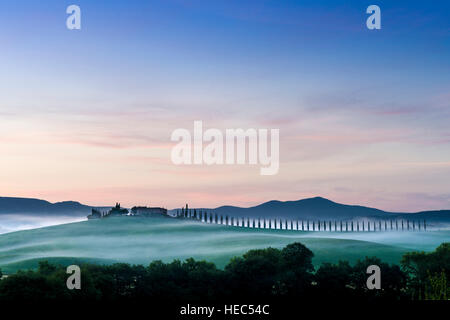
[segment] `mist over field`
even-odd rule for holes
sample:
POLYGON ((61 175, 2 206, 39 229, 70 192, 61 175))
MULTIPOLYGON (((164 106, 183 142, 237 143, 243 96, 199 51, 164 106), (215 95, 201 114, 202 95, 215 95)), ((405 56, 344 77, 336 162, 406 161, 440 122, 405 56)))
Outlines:
POLYGON ((16 232, 0 235, 0 267, 4 272, 11 273, 19 269, 34 268, 39 260, 45 259, 64 264, 88 262, 104 263, 123 262, 146 265, 154 260, 172 261, 174 259, 185 259, 191 257, 215 262, 219 267, 224 267, 231 257, 240 255, 251 249, 271 247, 281 248, 292 242, 301 242, 313 251, 315 256, 313 261, 315 265, 328 261, 348 260, 352 262, 366 256, 376 256, 387 262, 398 263, 404 253, 410 251, 432 251, 441 243, 450 239, 450 231, 402 232, 310 232, 283 230, 266 230, 207 224, 196 221, 166 218, 117 217, 97 220, 92 220, 49 227, 16 232))
POLYGON ((0 234, 2 234, 16 231, 25 230, 43 227, 50 226, 86 220, 86 218, 82 217, 76 217, 69 215, 61 215, 57 216, 53 215, 45 215, 41 216, 26 214, 2 214, 0 217, 0 234))

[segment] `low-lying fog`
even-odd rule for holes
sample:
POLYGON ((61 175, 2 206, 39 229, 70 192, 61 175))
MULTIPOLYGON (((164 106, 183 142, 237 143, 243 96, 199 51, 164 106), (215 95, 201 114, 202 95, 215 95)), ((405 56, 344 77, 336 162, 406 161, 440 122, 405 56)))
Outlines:
POLYGON ((22 214, 2 214, 0 217, 0 234, 2 234, 15 231, 31 229, 42 227, 62 224, 66 223, 75 222, 86 220, 87 219, 82 217, 66 216, 42 216, 22 214))

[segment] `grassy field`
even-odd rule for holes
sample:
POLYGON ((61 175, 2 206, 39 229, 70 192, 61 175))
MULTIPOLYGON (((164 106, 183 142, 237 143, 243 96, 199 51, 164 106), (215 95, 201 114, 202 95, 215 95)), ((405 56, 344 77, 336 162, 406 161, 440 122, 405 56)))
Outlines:
POLYGON ((317 265, 324 261, 335 262, 341 259, 353 262, 366 256, 376 256, 387 262, 397 263, 404 252, 416 250, 432 251, 439 244, 450 239, 450 231, 421 232, 347 233, 307 232, 280 230, 260 230, 204 224, 198 222, 161 218, 120 217, 100 220, 86 221, 11 233, 0 235, 0 268, 6 273, 11 273, 21 269, 35 268, 38 261, 44 259, 63 264, 87 262, 103 263, 124 262, 145 265, 154 260, 169 261, 191 257, 215 262, 219 267, 223 267, 231 257, 243 254, 247 250, 272 246, 279 248, 296 241, 304 244, 315 253, 313 264, 317 265))

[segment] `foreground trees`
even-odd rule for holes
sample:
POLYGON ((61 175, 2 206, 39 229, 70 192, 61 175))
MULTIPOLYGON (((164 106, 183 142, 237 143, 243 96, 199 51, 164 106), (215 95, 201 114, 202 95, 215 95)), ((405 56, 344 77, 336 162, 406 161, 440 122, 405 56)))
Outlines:
POLYGON ((373 257, 366 257, 364 260, 358 260, 353 267, 346 261, 340 261, 336 264, 325 263, 320 266, 315 275, 317 283, 317 292, 330 298, 351 297, 353 299, 381 299, 396 300, 408 298, 407 290, 407 274, 401 270, 399 266, 395 265, 390 265, 381 261, 380 259, 373 257), (381 290, 369 290, 366 285, 367 273, 367 268, 371 265, 376 265, 380 267, 381 271, 381 290))
POLYGON ((421 252, 414 252, 405 254, 401 261, 401 265, 405 273, 409 275, 408 282, 408 287, 414 299, 448 299, 450 296, 450 243, 443 243, 434 251, 429 253, 421 252))
POLYGON ((66 285, 67 274, 64 267, 50 264, 45 261, 41 262, 37 271, 21 271, 0 281, 0 301, 16 301, 22 299, 28 301, 57 300, 70 301, 74 300, 91 301, 104 300, 108 301, 123 300, 135 301, 147 299, 185 303, 246 300, 261 301, 265 299, 331 299, 376 300, 422 299, 445 299, 449 298, 450 243, 444 243, 431 253, 407 253, 402 260, 401 267, 384 263, 377 258, 366 258, 351 265, 345 261, 340 261, 336 264, 324 263, 315 271, 312 263, 313 253, 301 243, 293 243, 280 250, 273 248, 251 250, 242 256, 233 258, 223 270, 218 269, 213 263, 188 259, 184 262, 177 260, 170 263, 155 261, 148 266, 123 264, 103 265, 86 264, 81 266, 81 290, 67 290, 66 285), (366 270, 369 265, 378 265, 381 269, 381 290, 368 290, 366 285, 367 275, 366 270))

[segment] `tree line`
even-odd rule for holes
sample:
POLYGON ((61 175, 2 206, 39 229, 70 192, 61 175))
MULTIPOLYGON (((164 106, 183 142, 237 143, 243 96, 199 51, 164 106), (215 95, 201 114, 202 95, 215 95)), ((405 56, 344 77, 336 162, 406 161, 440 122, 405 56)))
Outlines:
POLYGON ((137 301, 141 299, 179 303, 199 303, 236 300, 243 299, 255 301, 293 299, 348 299, 369 301, 374 300, 441 300, 450 298, 449 274, 450 266, 450 243, 443 243, 431 253, 417 252, 406 253, 401 260, 400 265, 388 264, 375 257, 367 257, 358 261, 352 265, 346 261, 335 263, 322 263, 316 270, 312 265, 313 252, 297 241, 281 249, 271 248, 251 250, 241 256, 232 258, 224 269, 218 269, 214 263, 203 261, 197 261, 191 258, 184 261, 176 260, 169 263, 154 261, 147 266, 122 263, 108 265, 86 264, 81 265, 81 290, 68 290, 66 286, 66 267, 41 261, 37 270, 20 271, 0 280, 0 302, 11 301, 137 301), (368 265, 378 265, 381 270, 381 290, 369 290, 365 284, 368 276, 366 272, 368 265))

